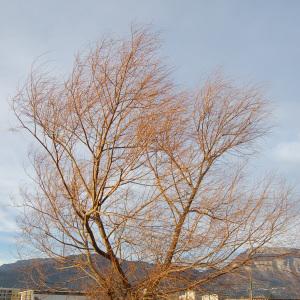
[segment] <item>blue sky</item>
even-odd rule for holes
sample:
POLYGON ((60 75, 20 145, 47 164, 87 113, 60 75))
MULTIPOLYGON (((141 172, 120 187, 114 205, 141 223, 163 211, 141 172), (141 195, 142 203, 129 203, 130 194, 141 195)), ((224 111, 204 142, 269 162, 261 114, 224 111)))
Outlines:
POLYGON ((0 1, 0 132, 1 136, 0 145, 0 263, 12 261, 17 258, 16 247, 12 238, 17 230, 14 209, 11 199, 18 201, 18 188, 28 180, 23 169, 27 159, 26 152, 29 142, 22 134, 13 133, 8 129, 16 124, 7 100, 13 96, 18 85, 22 83, 30 70, 31 63, 42 55, 58 72, 67 72, 77 51, 96 41, 104 35, 115 34, 121 36, 128 33, 131 23, 152 24, 154 30, 160 31, 163 42, 162 53, 171 65, 175 67, 174 76, 178 82, 193 88, 212 72, 221 68, 226 75, 240 83, 258 83, 263 86, 267 97, 272 100, 274 109, 273 121, 275 125, 272 135, 266 140, 261 154, 252 163, 254 167, 262 172, 272 170, 287 178, 291 184, 297 185, 300 178, 300 20, 300 0, 270 0, 231 0, 207 1, 147 0, 106 1, 98 0, 53 0, 49 1, 31 0, 23 0, 0 1))

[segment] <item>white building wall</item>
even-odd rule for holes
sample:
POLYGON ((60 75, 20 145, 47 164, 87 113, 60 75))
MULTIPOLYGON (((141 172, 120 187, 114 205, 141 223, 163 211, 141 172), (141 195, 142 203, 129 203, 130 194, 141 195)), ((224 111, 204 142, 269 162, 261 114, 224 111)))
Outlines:
POLYGON ((218 295, 216 294, 206 294, 208 295, 203 295, 202 298, 202 300, 218 300, 218 295))
POLYGON ((179 298, 179 300, 194 300, 196 299, 196 295, 195 291, 186 291, 184 295, 180 295, 179 298))
POLYGON ((29 291, 20 292, 21 296, 20 300, 87 300, 87 297, 83 295, 62 294, 42 293, 35 292, 31 290, 27 290, 29 291))
POLYGON ((86 296, 78 295, 64 295, 46 294, 34 294, 34 299, 32 300, 86 300, 87 298, 86 296))

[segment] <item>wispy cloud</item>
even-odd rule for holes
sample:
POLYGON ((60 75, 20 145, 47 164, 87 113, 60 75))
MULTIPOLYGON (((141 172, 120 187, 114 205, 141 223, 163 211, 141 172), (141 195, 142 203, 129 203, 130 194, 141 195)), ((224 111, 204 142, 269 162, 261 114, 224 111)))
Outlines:
POLYGON ((291 163, 300 163, 300 139, 295 141, 285 142, 280 143, 275 147, 273 152, 276 160, 278 160, 282 162, 291 163))
POLYGON ((12 232, 17 230, 17 227, 14 216, 14 212, 7 210, 5 211, 1 211, 0 214, 0 231, 3 232, 12 232))

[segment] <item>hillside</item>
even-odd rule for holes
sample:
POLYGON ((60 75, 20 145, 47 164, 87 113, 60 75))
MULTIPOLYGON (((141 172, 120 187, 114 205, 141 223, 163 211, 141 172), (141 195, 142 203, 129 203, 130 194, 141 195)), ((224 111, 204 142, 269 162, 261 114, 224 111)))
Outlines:
POLYGON ((252 291, 254 297, 258 297, 263 296, 271 298, 292 299, 300 299, 300 249, 282 248, 266 248, 256 255, 255 259, 249 266, 243 267, 233 274, 226 275, 218 279, 211 287, 214 290, 225 296, 234 297, 236 296, 245 297, 249 296, 251 283, 252 283, 252 291))
MULTIPOLYGON (((250 282, 252 277, 252 284, 253 296, 265 296, 274 298, 289 299, 300 298, 300 249, 274 248, 267 248, 256 255, 255 259, 249 266, 241 268, 233 274, 229 274, 219 278, 207 287, 207 289, 218 293, 224 297, 247 297, 249 293, 250 282)), ((31 260, 24 260, 13 263, 0 266, 0 286, 5 287, 32 288, 37 288, 41 282, 47 283, 42 288, 75 289, 81 289, 82 286, 86 286, 88 282, 87 278, 70 268, 65 269, 60 266, 56 265, 52 259, 35 259, 31 260), (39 270, 43 270, 42 274, 39 270)), ((126 270, 128 268, 135 269, 135 276, 143 276, 145 269, 151 267, 147 264, 138 262, 125 262, 123 266, 126 270)), ((103 260, 99 260, 99 264, 105 266, 106 262, 103 260)))

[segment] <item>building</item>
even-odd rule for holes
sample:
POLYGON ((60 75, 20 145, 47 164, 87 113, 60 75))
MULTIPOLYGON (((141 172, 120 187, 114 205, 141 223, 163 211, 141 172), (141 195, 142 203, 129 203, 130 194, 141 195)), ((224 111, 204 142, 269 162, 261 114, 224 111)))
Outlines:
POLYGON ((218 300, 218 295, 216 294, 205 294, 207 295, 202 295, 202 300, 218 300))
POLYGON ((43 291, 29 290, 25 291, 19 292, 20 296, 19 300, 86 300, 87 298, 85 294, 81 292, 65 291, 43 291))
POLYGON ((193 291, 187 290, 189 291, 184 292, 184 294, 179 295, 178 299, 181 300, 196 300, 196 293, 197 292, 193 291))
POLYGON ((170 300, 172 299, 173 300, 218 300, 218 295, 216 294, 203 294, 193 290, 188 290, 183 292, 177 293, 171 296, 170 300))
POLYGON ((0 300, 19 300, 20 298, 20 294, 19 296, 20 291, 19 289, 9 288, 0 288, 0 300))

